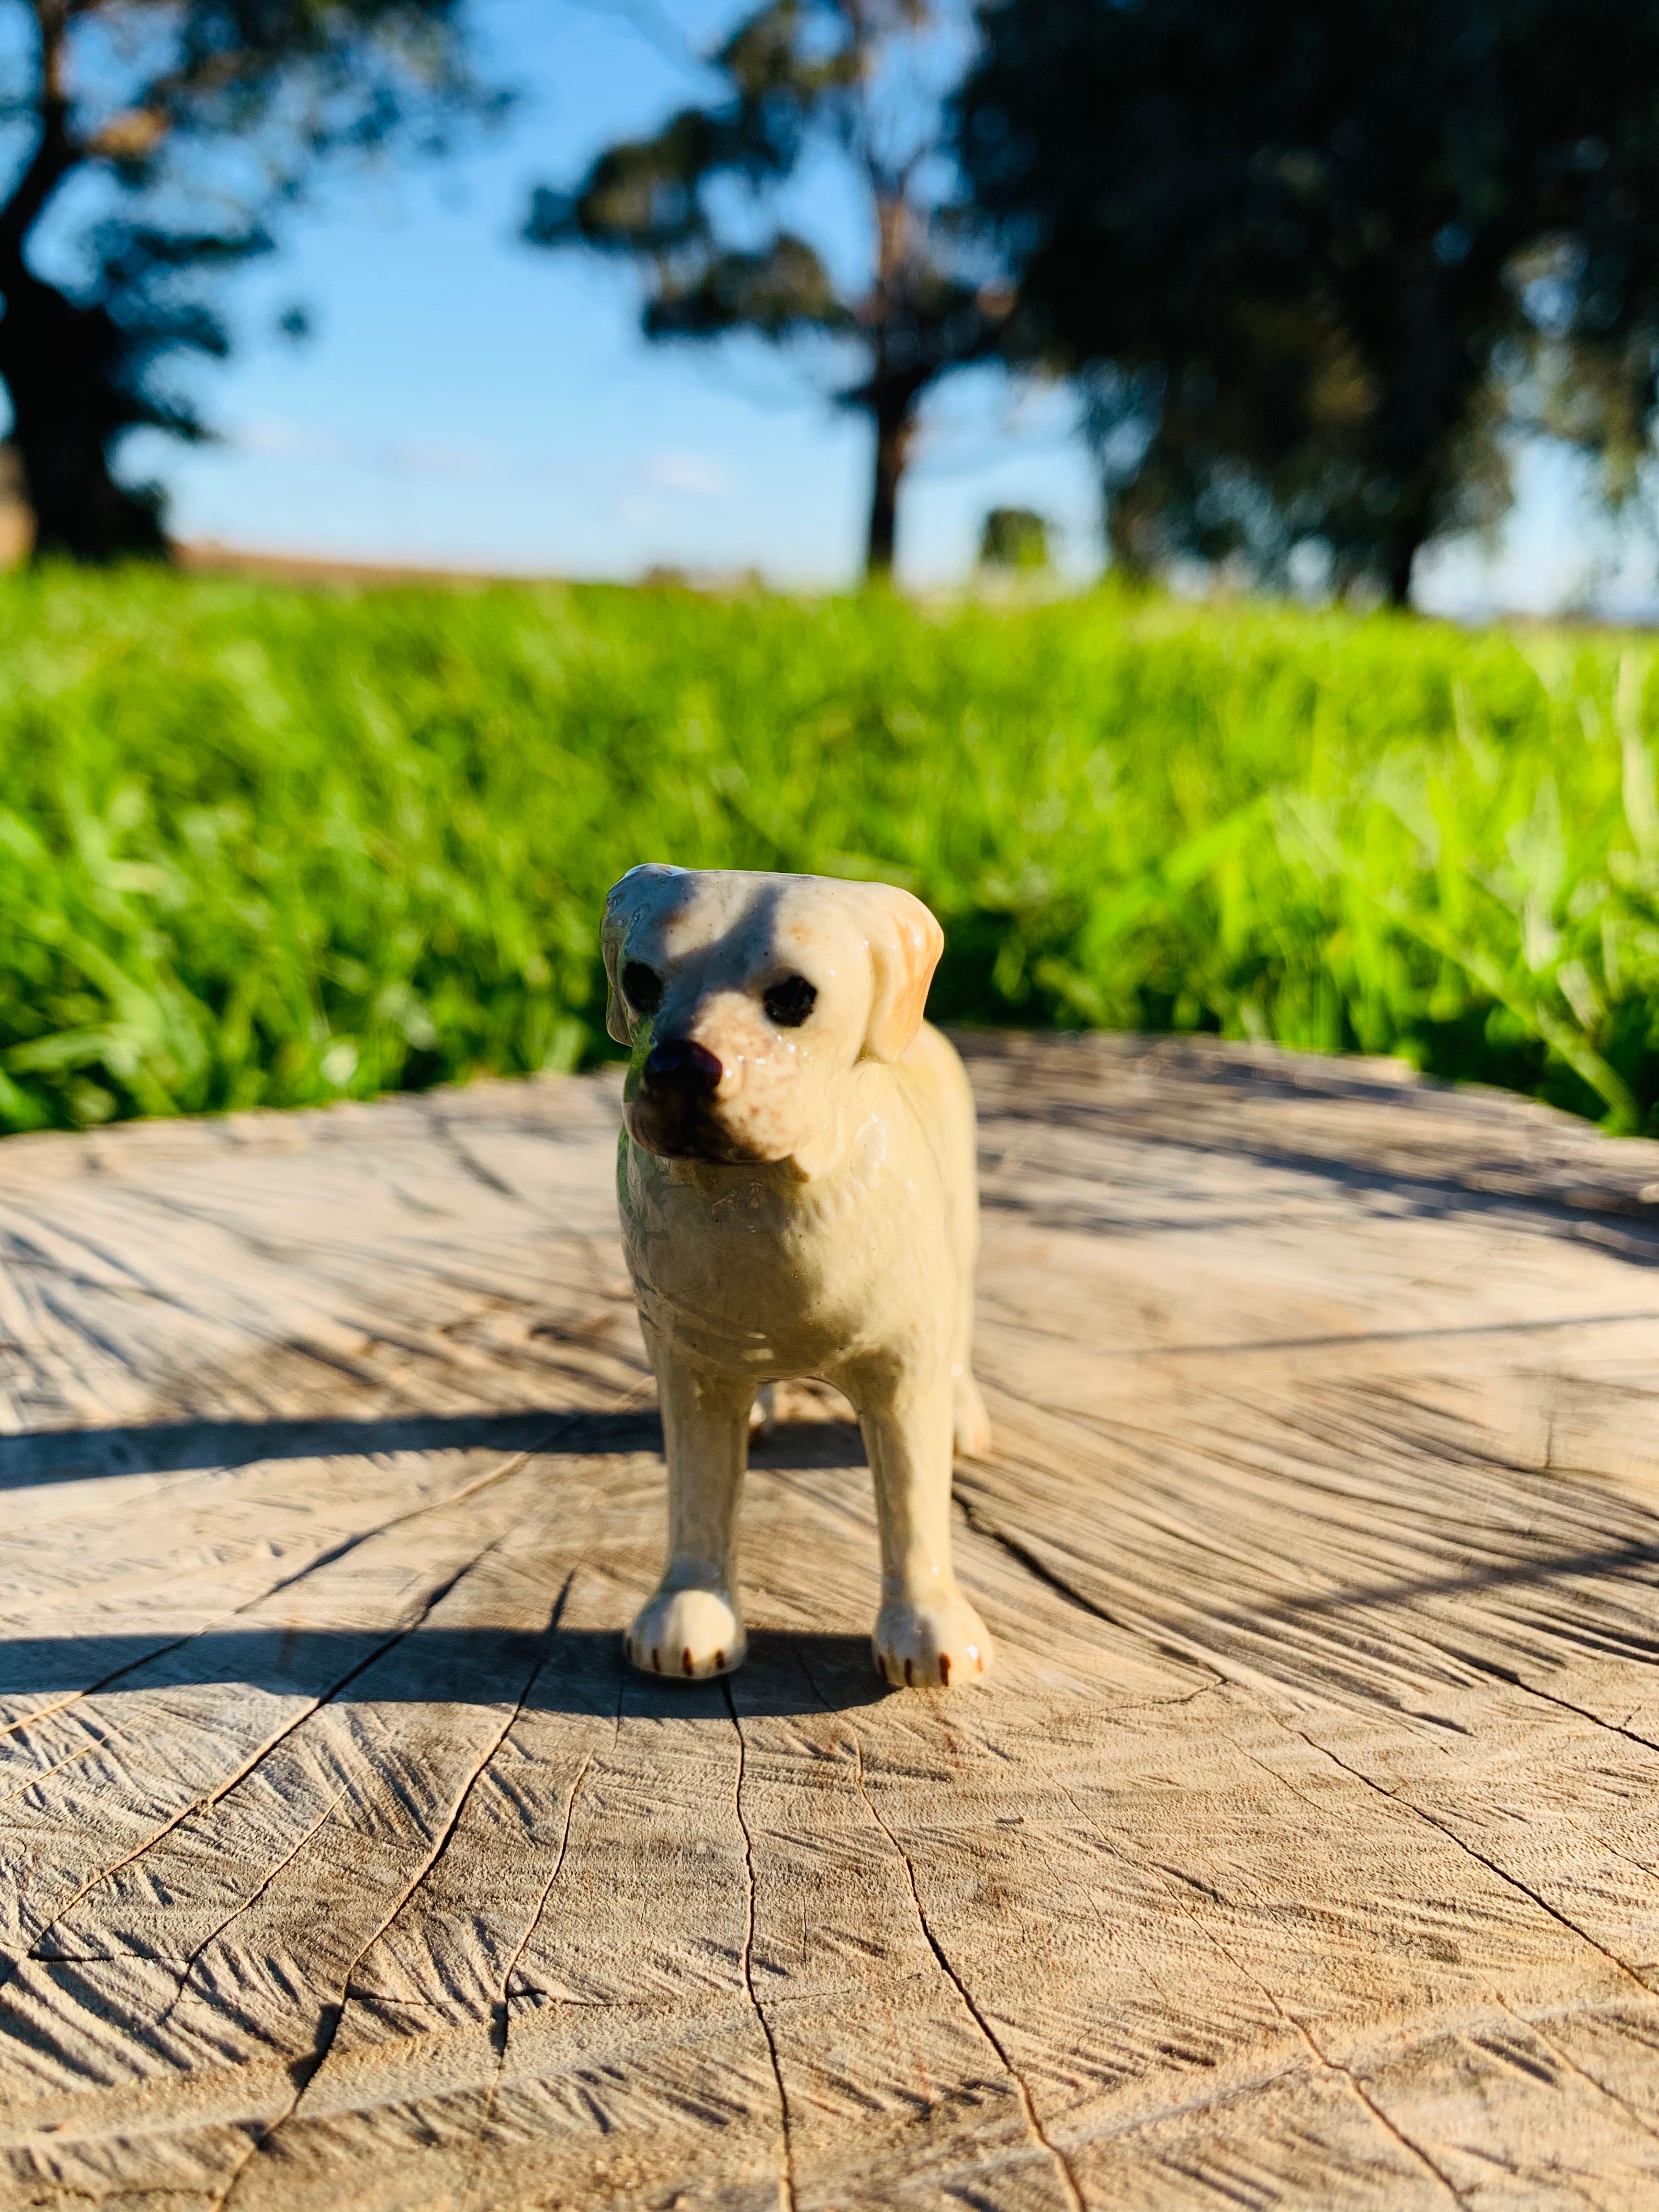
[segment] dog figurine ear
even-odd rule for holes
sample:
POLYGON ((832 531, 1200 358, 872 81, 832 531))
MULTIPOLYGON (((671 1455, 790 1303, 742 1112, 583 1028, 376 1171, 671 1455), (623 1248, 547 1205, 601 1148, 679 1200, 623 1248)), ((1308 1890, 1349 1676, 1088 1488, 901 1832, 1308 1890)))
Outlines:
POLYGON ((684 874, 684 871, 663 863, 643 863, 632 867, 607 893, 601 932, 601 945, 607 983, 606 1030, 613 1041, 625 1047, 632 1044, 632 1031, 619 979, 623 952, 629 929, 644 908, 653 902, 664 884, 684 874))
POLYGON ((869 887, 868 943, 872 969, 872 1000, 864 1046, 864 1056, 890 1063, 898 1060, 914 1040, 922 1021, 929 986, 945 942, 941 927, 927 908, 908 892, 878 884, 869 887))

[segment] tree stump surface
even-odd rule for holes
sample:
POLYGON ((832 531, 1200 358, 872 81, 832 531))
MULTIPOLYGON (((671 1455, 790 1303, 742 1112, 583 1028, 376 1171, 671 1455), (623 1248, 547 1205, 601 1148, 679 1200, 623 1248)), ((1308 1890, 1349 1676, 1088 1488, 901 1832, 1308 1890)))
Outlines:
POLYGON ((997 1445, 958 1471, 958 1568, 999 1643, 994 1674, 952 1694, 887 1692, 870 1667, 877 1555, 868 1474, 843 1407, 801 1390, 755 1454, 743 1523, 753 1658, 730 1682, 675 1686, 625 1671, 618 1632, 655 1577, 665 1533, 659 1434, 614 1224, 615 1077, 498 1084, 366 1105, 0 1145, 0 2202, 169 2212, 287 2208, 1054 2208, 1632 2207, 1659 2203, 1659 1145, 1616 1142, 1519 1100, 1424 1085, 1391 1067, 1182 1042, 967 1039, 981 1108, 985 1220, 979 1354, 997 1445))

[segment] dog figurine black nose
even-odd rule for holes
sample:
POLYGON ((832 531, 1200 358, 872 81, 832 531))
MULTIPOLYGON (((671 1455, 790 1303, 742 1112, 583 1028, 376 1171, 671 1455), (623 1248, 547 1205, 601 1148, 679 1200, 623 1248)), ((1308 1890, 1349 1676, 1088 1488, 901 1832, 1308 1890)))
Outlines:
POLYGON ((716 1054, 691 1040, 672 1038, 655 1042, 643 1066, 643 1080, 649 1090, 691 1097, 707 1097, 715 1092, 725 1072, 716 1054))

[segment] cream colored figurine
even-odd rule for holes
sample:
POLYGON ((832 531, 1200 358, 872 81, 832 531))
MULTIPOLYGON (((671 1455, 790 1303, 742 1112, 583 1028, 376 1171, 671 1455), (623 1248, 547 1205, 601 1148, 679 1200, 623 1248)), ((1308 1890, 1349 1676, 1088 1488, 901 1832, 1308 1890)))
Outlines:
POLYGON ((652 863, 633 868, 609 894, 603 931, 611 1036, 631 1047, 618 1170, 623 1235, 662 1405, 669 1482, 670 1558, 659 1587, 628 1631, 628 1655, 641 1669, 686 1678, 725 1673, 742 1662, 747 1647, 736 1577, 736 1516, 756 1389, 775 1377, 817 1376, 842 1389, 857 1409, 874 1478, 882 1557, 882 1595, 873 1637, 877 1666, 891 1683, 954 1684, 984 1671, 992 1652, 986 1628, 954 1581, 949 1553, 951 1453, 987 1449, 987 1418, 969 1362, 977 1224, 973 1102, 958 1055, 921 1017, 943 935, 928 909, 901 889, 809 877, 684 870, 652 863))

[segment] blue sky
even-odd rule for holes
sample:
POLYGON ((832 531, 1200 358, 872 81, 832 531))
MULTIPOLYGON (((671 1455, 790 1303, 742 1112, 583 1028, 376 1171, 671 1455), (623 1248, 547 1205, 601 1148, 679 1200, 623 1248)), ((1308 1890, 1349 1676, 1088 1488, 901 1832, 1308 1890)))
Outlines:
MULTIPOLYGON (((838 583, 856 573, 865 518, 870 434, 861 420, 834 413, 802 365, 754 343, 704 349, 649 348, 638 335, 636 286, 629 270, 527 248, 516 237, 533 182, 567 179, 617 133, 646 127, 709 83, 693 59, 739 11, 719 0, 665 0, 650 37, 627 12, 577 0, 488 0, 480 12, 485 62, 525 91, 518 114, 496 137, 443 163, 331 180, 320 205, 295 220, 282 254, 241 277, 233 298, 240 343, 229 366, 202 372, 198 385, 224 442, 193 453, 149 436, 129 441, 125 465, 169 485, 176 532, 242 545, 531 572, 629 577, 655 563, 761 569, 781 582, 838 583), (315 335, 297 347, 276 336, 276 317, 296 299, 314 314, 315 335)), ((989 371, 963 376, 936 395, 902 511, 901 561, 907 578, 937 582, 966 570, 985 509, 1000 502, 1038 507, 1059 524, 1066 565, 1086 575, 1099 562, 1097 505, 1064 389, 1018 389, 989 371)), ((828 208, 844 253, 856 245, 844 210, 828 208)))
MULTIPOLYGON (((483 0, 476 14, 485 70, 522 89, 517 114, 500 133, 443 163, 328 179, 315 205, 295 216, 281 254, 243 275, 231 297, 240 343, 229 365, 201 371, 198 387, 222 442, 192 453, 147 434, 129 442, 125 465, 168 484, 176 533, 245 547, 514 572, 628 578, 657 564, 760 570, 780 584, 835 585, 856 575, 865 516, 871 433, 860 419, 834 414, 801 366, 753 343, 705 349, 649 348, 638 335, 635 283, 628 270, 526 248, 516 237, 532 183, 566 180, 617 134, 646 128, 709 83, 695 59, 742 10, 730 0, 483 0), (314 316, 314 336, 297 347, 276 335, 276 317, 297 300, 314 316)), ((900 515, 900 574, 913 585, 945 584, 967 573, 984 511, 1000 502, 1038 507, 1058 525, 1063 565, 1080 579, 1100 565, 1097 505, 1066 390, 1016 385, 989 370, 958 376, 934 393, 900 515)), ((1544 610, 1582 595, 1595 549, 1583 532, 1574 471, 1559 455, 1523 456, 1521 505, 1501 549, 1449 548, 1420 574, 1419 599, 1447 611, 1476 612, 1492 604, 1544 610)), ((822 175, 806 187, 842 258, 859 251, 857 221, 822 175)), ((1639 558, 1600 594, 1644 611, 1653 599, 1650 563, 1639 558)))

